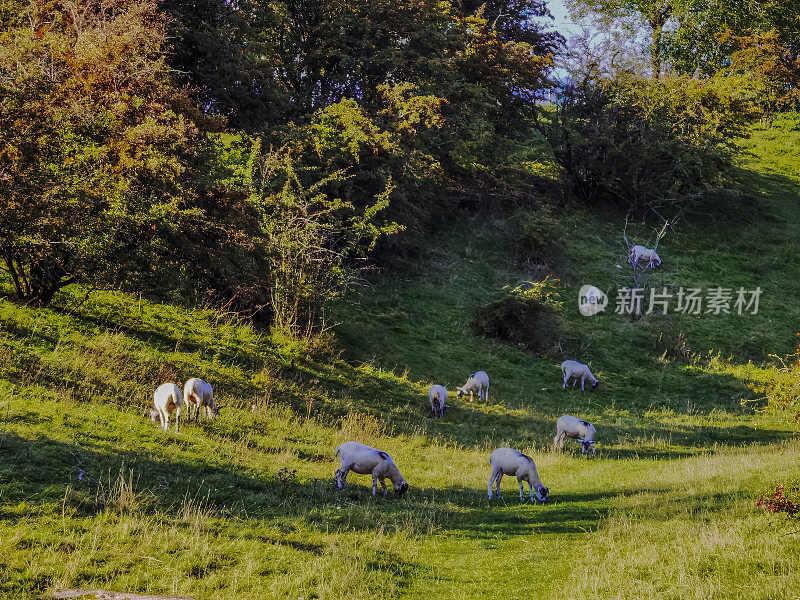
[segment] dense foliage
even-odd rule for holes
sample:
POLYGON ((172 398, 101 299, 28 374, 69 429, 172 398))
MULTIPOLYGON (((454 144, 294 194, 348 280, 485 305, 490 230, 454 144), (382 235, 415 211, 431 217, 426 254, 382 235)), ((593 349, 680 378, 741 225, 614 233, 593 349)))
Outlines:
POLYGON ((697 193, 717 185, 730 167, 734 141, 755 114, 751 98, 736 77, 721 77, 709 80, 669 77, 656 80, 622 75, 606 78, 590 71, 565 87, 562 95, 540 127, 552 146, 556 161, 563 167, 562 178, 567 191, 572 198, 588 205, 609 206, 635 212, 665 204, 680 204, 694 198, 697 193))
POLYGON ((506 159, 502 150, 483 156, 484 150, 524 144, 561 37, 543 32, 536 19, 547 14, 544 4, 515 1, 463 6, 433 0, 392 2, 222 1, 153 4, 147 0, 66 0, 28 5, 5 0, 0 8, 0 126, 0 252, 21 301, 46 305, 58 289, 73 281, 145 289, 155 294, 209 301, 292 328, 317 320, 320 303, 338 291, 377 239, 440 210, 431 190, 445 178, 489 170, 506 159))
MULTIPOLYGON (((564 38, 547 28, 548 6, 541 0, 442 1, 438 0, 238 0, 51 0, 29 4, 21 0, 0 0, 0 265, 13 282, 17 301, 43 306, 62 287, 76 281, 139 291, 170 300, 215 305, 293 331, 320 323, 326 301, 343 291, 379 243, 403 230, 405 244, 423 243, 431 224, 457 207, 486 208, 488 186, 521 199, 546 155, 559 165, 566 196, 582 202, 633 210, 681 201, 720 183, 731 162, 733 140, 758 110, 763 116, 796 104, 800 71, 797 11, 785 0, 723 11, 723 0, 588 0, 572 3, 576 10, 601 9, 606 19, 640 18, 652 29, 651 76, 618 70, 601 75, 590 67, 563 86, 550 81, 564 38), (555 103, 546 102, 555 86, 564 91, 555 103), (669 68, 699 77, 666 75, 669 68)), ((557 242, 558 226, 547 212, 516 217, 533 254, 547 254, 557 242)))
POLYGON ((60 287, 79 278, 90 278, 100 273, 124 283, 124 268, 132 256, 145 248, 159 224, 180 222, 185 212, 180 205, 186 156, 191 153, 198 133, 192 119, 193 109, 185 96, 171 85, 163 55, 164 21, 150 2, 136 0, 123 7, 112 1, 87 5, 34 3, 18 14, 2 13, 7 20, 0 34, 0 253, 21 300, 46 304, 60 287))
POLYGON ((561 320, 562 303, 560 299, 561 285, 557 278, 547 278, 539 282, 525 282, 507 291, 504 297, 477 309, 471 324, 473 331, 488 337, 508 342, 520 349, 540 352, 551 351, 556 352, 561 320))

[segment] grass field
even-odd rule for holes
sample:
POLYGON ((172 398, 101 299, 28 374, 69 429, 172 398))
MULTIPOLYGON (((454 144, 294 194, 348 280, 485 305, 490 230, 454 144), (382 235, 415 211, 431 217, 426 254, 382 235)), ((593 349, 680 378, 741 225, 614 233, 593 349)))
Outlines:
MULTIPOLYGON (((501 598, 665 599, 796 598, 800 582, 800 521, 755 510, 756 498, 783 483, 790 494, 800 494, 800 444, 786 415, 765 413, 752 387, 775 375, 773 358, 794 352, 800 315, 797 255, 800 210, 800 118, 786 117, 747 140, 735 188, 704 214, 684 215, 658 244, 663 263, 649 286, 763 288, 758 315, 649 315, 635 321, 611 311, 588 319, 577 312, 577 289, 588 283, 609 291, 626 281, 621 219, 569 210, 558 217, 564 230, 563 259, 555 269, 563 287, 564 317, 560 354, 542 358, 468 332, 474 309, 502 296, 504 287, 529 278, 529 266, 515 264, 504 217, 487 214, 452 224, 443 243, 364 281, 333 308, 335 341, 293 341, 267 335, 214 312, 154 304, 134 296, 69 288, 47 309, 33 310, 0 299, 0 597, 47 598, 54 589, 83 587, 212 598, 501 598), (213 383, 221 414, 213 423, 182 424, 179 432, 161 432, 141 416, 157 383, 199 375, 213 383), (369 477, 352 475, 346 491, 333 490, 333 448, 352 438, 391 452, 411 487, 406 500, 372 498, 369 477), (506 443, 532 455, 552 496, 545 505, 518 501, 516 481, 505 479, 503 500, 487 500, 488 452, 506 443), (451 409, 441 421, 431 418, 425 390, 434 381, 452 390, 476 369, 485 369, 492 379, 488 403, 450 398, 451 409), (600 442, 596 460, 584 459, 573 442, 562 455, 550 451, 557 416, 568 412, 596 422, 600 442), (564 356, 587 362, 602 382, 595 392, 562 391, 558 364, 564 356)), ((652 241, 658 221, 628 225, 628 237, 639 244, 652 241)))

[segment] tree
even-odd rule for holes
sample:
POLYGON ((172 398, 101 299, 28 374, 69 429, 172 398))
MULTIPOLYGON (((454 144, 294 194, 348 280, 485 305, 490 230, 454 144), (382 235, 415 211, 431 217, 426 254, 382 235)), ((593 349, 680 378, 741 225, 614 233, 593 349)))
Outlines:
POLYGON ((172 86, 163 56, 165 23, 149 0, 69 0, 27 5, 23 19, 6 17, 11 11, 0 11, 5 19, 0 36, 0 260, 13 281, 18 300, 33 304, 47 304, 58 290, 72 282, 96 276, 125 272, 120 261, 131 257, 155 235, 160 223, 179 223, 184 213, 177 198, 184 173, 186 152, 190 152, 196 132, 185 96, 172 86))
POLYGON ((694 0, 567 0, 567 4, 573 14, 577 16, 584 16, 588 13, 595 13, 602 21, 609 22, 621 19, 632 19, 649 30, 649 51, 651 75, 652 79, 658 79, 662 73, 664 34, 664 29, 671 17, 681 14, 689 10, 694 0))
POLYGON ((728 44, 735 48, 731 55, 731 62, 726 72, 737 75, 746 74, 764 119, 770 120, 776 111, 800 107, 800 58, 793 49, 781 40, 780 33, 774 29, 764 33, 749 33, 745 35, 734 35, 731 30, 727 29, 719 34, 720 43, 728 44))

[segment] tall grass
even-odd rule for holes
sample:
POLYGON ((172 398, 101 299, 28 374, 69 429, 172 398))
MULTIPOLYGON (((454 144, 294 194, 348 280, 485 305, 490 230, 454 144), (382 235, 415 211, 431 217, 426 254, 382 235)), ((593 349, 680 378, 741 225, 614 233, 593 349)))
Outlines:
MULTIPOLYGON (((768 383, 777 373, 766 355, 791 352, 798 314, 791 244, 782 237, 800 222, 793 211, 800 174, 778 149, 799 140, 795 131, 757 133, 750 172, 743 172, 742 189, 762 206, 749 226, 725 217, 683 222, 663 242, 663 281, 711 283, 729 269, 746 283, 759 282, 767 262, 764 315, 747 321, 649 317, 634 322, 607 316, 589 321, 565 300, 561 346, 570 357, 589 362, 602 383, 596 392, 562 391, 557 356, 538 356, 468 332, 474 309, 502 296, 502 287, 529 277, 505 244, 506 222, 455 223, 443 243, 422 254, 419 264, 395 265, 338 304, 337 342, 290 339, 262 332, 212 312, 159 304, 116 293, 65 289, 50 308, 35 310, 0 300, 0 597, 33 599, 63 587, 99 588, 228 600, 254 598, 516 598, 529 595, 544 598, 791 598, 797 587, 797 520, 757 511, 756 498, 782 483, 795 490, 800 480, 793 423, 759 409, 752 386, 768 383), (209 380, 223 409, 215 421, 185 424, 179 434, 159 430, 142 416, 157 384, 196 376, 209 380), (371 476, 352 475, 345 491, 333 489, 334 447, 353 438, 390 452, 412 488, 404 501, 371 496, 371 476), (552 497, 546 505, 518 502, 514 477, 503 480, 504 500, 486 498, 489 451, 506 444, 531 454, 552 497), (555 419, 566 412, 594 420, 598 430, 598 459, 585 460, 574 442, 561 454, 551 451, 555 419), (489 402, 451 398, 445 418, 432 418, 425 390, 434 381, 453 389, 479 367, 491 375, 489 402)), ((608 286, 620 251, 618 223, 581 213, 559 214, 568 264, 562 276, 567 295, 584 281, 608 286)))

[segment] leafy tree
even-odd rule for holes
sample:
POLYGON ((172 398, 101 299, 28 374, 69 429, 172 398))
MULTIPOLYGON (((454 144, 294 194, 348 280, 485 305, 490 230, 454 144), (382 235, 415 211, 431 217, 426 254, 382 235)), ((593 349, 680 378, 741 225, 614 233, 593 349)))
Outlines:
POLYGON ((691 10, 696 0, 568 0, 567 4, 572 12, 582 17, 591 12, 598 15, 600 19, 607 22, 622 19, 631 19, 647 29, 649 33, 649 50, 651 77, 657 79, 661 76, 663 69, 665 27, 671 18, 687 12, 691 10))
POLYGON ((735 48, 731 55, 731 63, 726 72, 734 74, 748 74, 748 86, 753 89, 756 100, 764 117, 769 121, 777 110, 796 108, 800 105, 800 58, 793 49, 783 42, 778 31, 774 29, 764 33, 753 33, 737 36, 729 30, 723 31, 719 36, 721 43, 729 44, 735 48))
POLYGON ((22 19, 13 16, 6 3, 0 14, 7 19, 0 32, 0 261, 12 278, 18 299, 33 304, 47 304, 58 289, 72 282, 100 275, 124 280, 121 261, 131 257, 154 234, 159 222, 179 223, 182 213, 178 198, 184 171, 183 155, 191 148, 196 132, 184 96, 170 84, 168 69, 163 60, 164 22, 148 0, 33 3, 25 8, 22 19))

